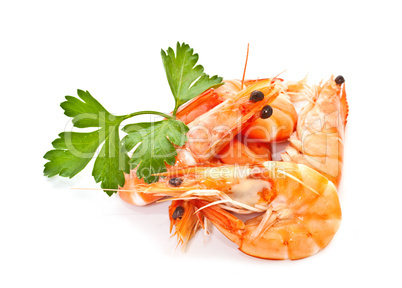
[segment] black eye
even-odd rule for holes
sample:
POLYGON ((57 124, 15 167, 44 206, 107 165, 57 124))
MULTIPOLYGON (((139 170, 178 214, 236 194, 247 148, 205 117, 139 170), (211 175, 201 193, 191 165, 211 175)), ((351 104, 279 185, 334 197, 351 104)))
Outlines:
POLYGON ((266 106, 265 105, 261 111, 261 117, 262 119, 266 119, 272 116, 273 112, 273 108, 271 106, 267 105, 266 106))
POLYGON ((172 215, 172 217, 175 221, 177 218, 181 219, 184 213, 184 208, 181 206, 177 206, 172 215))
POLYGON ((177 187, 181 185, 183 181, 181 178, 172 178, 169 180, 169 184, 175 187, 177 187))
POLYGON ((335 83, 339 85, 343 84, 345 81, 344 77, 340 75, 335 78, 335 83))
POLYGON ((255 90, 250 94, 250 96, 249 100, 255 102, 256 102, 260 101, 264 99, 264 95, 261 91, 255 90))

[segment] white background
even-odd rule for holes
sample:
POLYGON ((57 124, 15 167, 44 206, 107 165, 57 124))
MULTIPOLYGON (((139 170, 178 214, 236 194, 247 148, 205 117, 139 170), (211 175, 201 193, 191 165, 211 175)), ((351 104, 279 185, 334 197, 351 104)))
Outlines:
POLYGON ((401 211, 402 195, 400 118, 401 112, 401 9, 396 1, 202 1, 197 2, 153 1, 2 1, 0 5, 0 57, 1 137, 0 260, 0 287, 128 287, 155 284, 176 287, 240 286, 249 287, 337 287, 341 285, 382 285, 386 287, 401 287, 401 211), (70 124, 59 105, 66 95, 76 95, 76 88, 88 90, 112 113, 123 114, 149 109, 170 112, 174 106, 160 57, 160 49, 175 45, 177 41, 189 43, 200 56, 200 62, 210 76, 216 74, 229 79, 242 77, 247 43, 251 43, 247 78, 270 77, 286 69, 284 79, 299 80, 309 72, 311 83, 332 74, 342 74, 346 80, 350 112, 346 137, 344 175, 339 193, 343 212, 343 221, 338 232, 328 247, 313 257, 297 261, 271 261, 252 258, 243 254, 215 229, 205 243, 201 232, 195 237, 185 253, 175 249, 176 240, 170 237, 166 203, 143 208, 127 205, 116 195, 109 198, 104 192, 74 190, 70 188, 96 188, 90 168, 71 180, 58 178, 46 179, 43 175, 44 153, 52 148, 50 143, 70 124))

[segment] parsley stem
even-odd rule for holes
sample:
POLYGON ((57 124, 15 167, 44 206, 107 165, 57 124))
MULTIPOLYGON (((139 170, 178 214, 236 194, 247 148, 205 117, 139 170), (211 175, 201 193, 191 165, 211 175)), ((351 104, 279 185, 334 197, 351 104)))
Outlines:
POLYGON ((173 116, 175 120, 176 118, 176 114, 178 109, 180 105, 179 106, 178 101, 175 102, 175 107, 173 112, 173 116))
POLYGON ((172 116, 167 114, 155 111, 141 111, 133 113, 123 116, 123 120, 125 120, 135 116, 147 114, 151 114, 160 116, 164 117, 168 119, 174 119, 176 118, 172 116))

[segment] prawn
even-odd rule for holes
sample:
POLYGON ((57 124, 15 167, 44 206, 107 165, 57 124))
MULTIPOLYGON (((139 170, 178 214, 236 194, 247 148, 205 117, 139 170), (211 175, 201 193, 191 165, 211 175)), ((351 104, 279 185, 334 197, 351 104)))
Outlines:
MULTIPOLYGON (((297 82, 287 82, 283 84, 285 88, 276 100, 272 103, 273 113, 271 117, 267 119, 258 119, 241 132, 248 139, 254 139, 270 143, 286 141, 295 129, 297 121, 297 112, 290 98, 303 92, 306 86, 297 82), (297 85, 292 83, 299 83, 297 85)), ((249 85, 259 80, 247 80, 244 85, 249 85)), ((283 81, 281 78, 279 81, 283 81)))
POLYGON ((140 187, 145 194, 172 196, 177 205, 169 207, 171 226, 176 225, 176 233, 179 237, 179 242, 186 243, 198 227, 205 227, 204 222, 208 220, 231 241, 237 244, 242 252, 255 257, 267 259, 300 259, 313 255, 327 246, 330 242, 339 228, 342 215, 337 190, 333 183, 321 174, 307 166, 288 162, 277 162, 269 161, 262 164, 237 166, 231 165, 192 167, 179 168, 169 172, 160 174, 166 177, 164 181, 140 187), (258 215, 244 222, 237 218, 231 212, 246 214, 259 213, 258 215), (169 184, 171 179, 178 179, 182 179, 180 187, 173 187, 169 184), (186 207, 180 206, 182 200, 186 203, 186 207), (177 218, 178 210, 183 217, 177 218))
MULTIPOLYGON (((238 135, 225 147, 218 153, 218 157, 224 164, 232 164, 236 163, 240 164, 264 162, 272 159, 269 146, 263 142, 280 142, 286 140, 293 132, 296 124, 297 116, 295 108, 289 100, 288 92, 296 95, 305 88, 304 80, 297 82, 290 82, 289 87, 285 86, 281 83, 283 89, 279 96, 272 102, 273 114, 267 119, 257 119, 242 131, 243 136, 238 135)), ((233 97, 242 90, 242 83, 238 80, 225 80, 225 84, 216 89, 211 89, 199 95, 180 109, 177 114, 177 118, 185 123, 193 120, 224 101, 233 97)), ((259 80, 247 80, 243 83, 247 87, 256 82, 267 80, 268 79, 261 79, 259 80)), ((273 82, 283 82, 283 80, 278 78, 272 78, 273 82)))
MULTIPOLYGON (((280 94, 271 105, 273 112, 272 116, 267 119, 257 119, 242 131, 242 134, 248 139, 253 139, 269 143, 286 141, 293 132, 296 126, 297 117, 297 113, 295 108, 290 100, 289 92, 292 95, 299 95, 304 89, 305 85, 303 83, 295 82, 291 82, 291 89, 284 83, 282 82, 283 88, 280 94), (300 83, 297 85, 293 83, 300 83)), ((226 99, 232 97, 241 89, 241 82, 237 80, 225 80, 225 84, 215 90, 221 97, 226 99)), ((260 80, 247 80, 243 83, 246 87, 254 83, 266 80, 261 78, 260 80)), ((283 80, 275 77, 272 81, 283 82, 283 80)))
MULTIPOLYGON (((291 99, 299 99, 306 89, 305 78, 297 82, 289 82, 283 83, 283 79, 273 78, 272 82, 281 82, 283 88, 280 94, 271 105, 273 109, 273 115, 267 119, 257 119, 241 132, 248 139, 253 139, 265 142, 281 142, 287 140, 294 131, 297 120, 297 113, 292 103, 291 99)), ((201 94, 180 109, 177 114, 177 118, 185 123, 193 120, 197 117, 226 100, 233 98, 238 93, 242 90, 241 80, 224 80, 225 84, 215 89, 211 89, 201 94)), ((261 81, 265 81, 268 79, 261 79, 257 80, 246 80, 243 84, 247 87, 254 83, 261 81)))
MULTIPOLYGON (((245 126, 259 118, 264 107, 272 103, 278 96, 282 87, 278 82, 273 82, 271 78, 265 80, 256 82, 238 93, 232 98, 226 100, 216 106, 207 112, 197 117, 188 124, 190 130, 187 134, 188 140, 184 146, 177 148, 178 154, 176 157, 176 166, 183 166, 194 165, 211 161, 215 161, 216 156, 245 126), (265 97, 260 101, 254 101, 250 100, 250 94, 256 90, 261 91, 265 97)), ((145 195, 137 190, 137 186, 145 183, 142 179, 138 179, 135 174, 135 169, 126 176, 125 185, 119 191, 120 197, 126 202, 140 206, 147 205, 161 198, 150 195, 145 195)), ((193 119, 190 116, 186 119, 193 119)), ((187 105, 192 105, 193 102, 187 105)), ((203 94, 209 93, 212 91, 203 94)))
POLYGON ((348 111, 348 104, 346 98, 345 86, 343 77, 339 76, 335 78, 332 75, 329 80, 321 85, 313 86, 308 94, 309 101, 299 114, 296 131, 292 134, 289 140, 290 144, 281 155, 284 161, 297 163, 306 165, 316 170, 324 175, 338 187, 342 174, 345 126, 347 121, 348 111))

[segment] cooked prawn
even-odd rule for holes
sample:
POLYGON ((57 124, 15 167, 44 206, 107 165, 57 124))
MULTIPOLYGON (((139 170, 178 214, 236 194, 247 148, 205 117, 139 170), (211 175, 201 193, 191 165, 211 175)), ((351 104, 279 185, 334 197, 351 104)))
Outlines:
POLYGON ((268 142, 281 142, 287 140, 292 133, 293 133, 296 126, 297 118, 297 114, 295 109, 293 105, 290 101, 289 96, 285 93, 281 93, 281 95, 272 103, 273 113, 271 117, 267 119, 258 119, 242 131, 242 134, 248 139, 257 139, 261 141, 268 142))
MULTIPOLYGON (((289 86, 283 84, 283 80, 278 78, 273 78, 271 81, 281 83, 282 87, 282 91, 278 97, 272 102, 273 112, 272 116, 267 119, 263 119, 259 118, 245 128, 242 132, 245 136, 238 135, 225 147, 218 154, 219 159, 226 164, 232 164, 236 163, 241 164, 263 162, 271 159, 271 153, 267 145, 260 142, 280 142, 286 140, 293 132, 296 125, 297 117, 296 111, 293 105, 289 100, 288 93, 294 96, 300 94, 305 88, 305 79, 298 82, 287 82, 289 86), (254 148, 258 146, 264 149, 263 153, 255 153, 254 148), (241 138, 245 141, 237 141, 236 138, 241 138)), ((177 114, 177 118, 185 123, 192 121, 224 101, 232 98, 242 90, 242 83, 238 80, 225 80, 225 84, 216 89, 211 89, 203 93, 179 109, 177 114)), ((262 79, 258 80, 246 80, 244 83, 246 87, 254 83, 261 81, 265 81, 268 79, 262 79)))
MULTIPOLYGON (((286 84, 280 78, 275 78, 271 81, 282 82, 283 88, 279 96, 272 102, 271 106, 273 109, 273 113, 271 117, 267 119, 257 119, 247 127, 242 130, 242 134, 248 139, 254 139, 265 142, 281 142, 287 140, 294 130, 296 126, 297 116, 296 110, 290 100, 288 93, 292 95, 298 95, 303 90, 305 86, 301 84, 297 85, 292 83, 299 83, 297 82, 292 82, 291 86, 292 90, 290 91, 286 84)), ((228 99, 234 96, 241 88, 241 82, 237 80, 225 80, 225 84, 216 89, 215 92, 223 98, 228 99)), ((260 81, 265 81, 265 79, 261 79, 259 80, 246 80, 244 83, 246 87, 260 81)))
MULTIPOLYGON (((241 133, 249 139, 254 139, 265 142, 281 142, 287 140, 296 127, 297 115, 296 111, 290 99, 299 99, 304 92, 307 86, 305 84, 306 78, 297 82, 288 82, 284 83, 282 79, 276 78, 272 78, 272 82, 281 82, 282 90, 279 96, 272 102, 273 114, 269 119, 258 119, 248 125, 241 133)), ((242 90, 241 80, 224 80, 225 84, 215 89, 211 89, 201 94, 179 110, 176 117, 184 122, 192 120, 226 100, 232 98, 242 90)), ((258 80, 246 80, 243 84, 247 87, 254 83, 261 81, 265 81, 268 79, 262 79, 258 80)))
MULTIPOLYGON (((282 162, 266 162, 262 165, 242 166, 227 165, 216 167, 187 167, 161 174, 165 176, 164 182, 155 183, 141 187, 144 192, 153 195, 163 195, 172 196, 179 201, 186 200, 191 203, 191 212, 198 208, 196 216, 188 214, 181 219, 175 219, 171 223, 176 226, 176 233, 179 237, 179 241, 186 242, 196 228, 202 225, 204 219, 208 219, 229 239, 237 244, 242 252, 252 256, 268 259, 299 259, 313 255, 328 245, 338 229, 341 221, 341 209, 335 185, 321 174, 304 165, 282 162), (261 214, 245 222, 241 221, 228 211, 246 214, 255 213, 261 214), (182 181, 180 187, 173 187, 169 184, 171 177, 180 177, 182 181)), ((170 208, 170 213, 174 213, 179 205, 170 208)))
POLYGON ((338 186, 342 175, 344 141, 344 132, 347 119, 348 111, 344 81, 343 76, 339 76, 335 79, 332 77, 322 85, 314 86, 311 90, 308 103, 299 114, 297 128, 290 138, 290 144, 281 155, 284 161, 297 163, 306 165, 316 170, 321 173, 338 186))
POLYGON ((178 160, 186 159, 184 165, 193 165, 207 161, 213 158, 245 127, 260 117, 260 112, 264 106, 269 105, 278 97, 282 87, 277 81, 273 82, 271 78, 265 80, 256 82, 242 90, 233 97, 226 100, 208 112, 198 117, 187 126, 191 129, 187 134, 188 140, 184 146, 179 149, 178 154, 178 160), (260 101, 255 102, 250 100, 250 93, 258 89, 264 94, 264 98, 260 101), (192 163, 187 159, 191 157, 193 159, 192 163))
MULTIPOLYGON (((267 144, 261 142, 280 142, 286 140, 293 132, 296 124, 297 116, 295 108, 289 100, 287 93, 292 93, 292 95, 296 95, 305 88, 304 81, 294 82, 288 82, 291 87, 283 86, 283 80, 278 78, 273 78, 271 81, 281 83, 282 87, 282 91, 278 97, 272 102, 273 112, 272 116, 267 119, 263 119, 259 118, 245 128, 242 132, 245 136, 238 135, 218 153, 218 157, 223 163, 230 164, 239 163, 237 164, 256 163, 271 160, 271 153, 267 144), (254 148, 258 147, 265 151, 256 152, 254 148), (237 138, 241 138, 245 141, 238 141, 237 138)), ((241 91, 242 83, 238 80, 225 80, 225 84, 216 89, 211 89, 203 93, 179 109, 177 114, 177 118, 185 123, 192 121, 224 101, 232 98, 241 91)), ((254 83, 261 81, 265 81, 268 79, 262 79, 258 80, 246 80, 244 83, 246 87, 254 83)))

